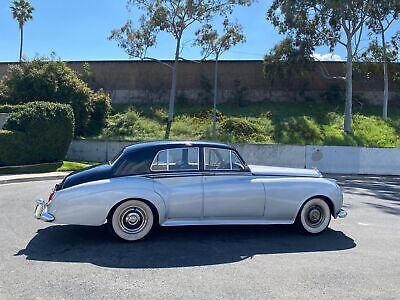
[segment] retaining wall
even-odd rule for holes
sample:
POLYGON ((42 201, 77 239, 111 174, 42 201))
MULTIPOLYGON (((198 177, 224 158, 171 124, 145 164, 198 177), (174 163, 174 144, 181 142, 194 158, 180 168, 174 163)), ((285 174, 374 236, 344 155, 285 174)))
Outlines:
MULTIPOLYGON (((375 148, 353 147, 331 146, 307 146, 285 145, 262 145, 240 144, 235 146, 247 162, 249 164, 256 164, 287 167, 302 168, 317 168, 324 173, 349 174, 400 175, 400 148, 375 148)), ((119 151, 134 142, 107 141, 85 140, 74 140, 71 144, 66 158, 71 160, 94 161, 98 161, 105 162, 112 159, 119 151)))
MULTIPOLYGON (((321 63, 315 63, 315 69, 307 75, 307 78, 299 78, 295 72, 290 79, 277 77, 272 81, 264 78, 263 60, 247 60, 227 61, 221 60, 219 64, 219 92, 218 103, 239 101, 254 102, 261 102, 272 101, 276 102, 299 101, 331 101, 341 94, 344 100, 344 83, 339 80, 328 80, 322 77, 317 66, 321 63)), ((169 98, 171 75, 170 69, 158 62, 133 60, 131 61, 89 61, 93 75, 88 85, 95 89, 102 88, 111 94, 112 103, 140 103, 144 104, 167 103, 169 98)), ((200 104, 212 104, 212 89, 214 64, 211 60, 198 63, 183 61, 179 63, 177 74, 177 99, 186 102, 200 104)), ((383 80, 380 74, 375 74, 368 79, 355 76, 353 83, 353 95, 356 102, 361 101, 381 105, 383 96, 383 80)), ((330 75, 343 76, 345 72, 345 62, 323 62, 330 75)), ((400 103, 400 85, 391 81, 389 98, 391 105, 400 103)), ((81 73, 84 62, 67 62, 70 67, 81 73)), ((10 63, 0 63, 0 78, 5 74, 10 63)), ((393 74, 400 71, 400 64, 391 64, 389 71, 393 74)), ((168 64, 172 61, 163 61, 168 64)))

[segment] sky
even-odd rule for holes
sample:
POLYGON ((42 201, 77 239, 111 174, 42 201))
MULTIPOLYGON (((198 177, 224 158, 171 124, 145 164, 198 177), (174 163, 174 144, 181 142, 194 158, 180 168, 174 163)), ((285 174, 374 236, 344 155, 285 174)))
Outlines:
MULTIPOLYGON (((53 51, 57 58, 68 61, 105 60, 125 60, 130 59, 126 53, 118 47, 116 42, 107 39, 112 29, 120 28, 129 17, 134 21, 140 16, 135 12, 129 12, 126 8, 126 0, 30 0, 35 9, 33 19, 24 26, 24 57, 29 59, 38 56, 49 56, 53 51)), ((242 24, 248 41, 233 48, 220 58, 224 59, 262 59, 284 36, 278 34, 277 30, 266 20, 265 15, 272 0, 259 0, 250 7, 242 7, 235 9, 232 18, 242 24)), ((19 32, 18 23, 12 17, 10 8, 12 0, 1 0, 0 9, 0 62, 6 62, 17 61, 19 56, 19 32)), ((161 33, 158 37, 157 45, 147 52, 149 56, 159 59, 172 59, 174 55, 174 41, 169 35, 161 33)), ((187 59, 201 59, 200 49, 193 47, 194 32, 199 26, 194 26, 184 34, 183 38, 184 48, 181 56, 187 59)), ((320 47, 316 49, 316 57, 325 60, 339 60, 345 58, 345 48, 339 45, 331 55, 326 47, 320 47)), ((400 29, 398 22, 388 34, 400 29)), ((364 36, 364 45, 368 39, 364 36)))

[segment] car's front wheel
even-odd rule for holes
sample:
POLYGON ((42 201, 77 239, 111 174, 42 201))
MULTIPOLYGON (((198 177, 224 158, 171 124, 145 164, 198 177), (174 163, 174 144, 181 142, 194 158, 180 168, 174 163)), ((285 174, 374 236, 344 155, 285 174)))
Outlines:
POLYGON ((324 199, 314 198, 307 201, 302 207, 299 213, 297 222, 301 229, 307 233, 312 234, 317 234, 323 232, 328 226, 330 222, 331 216, 330 208, 327 203, 324 199))
POLYGON ((148 235, 151 231, 153 227, 154 219, 154 215, 152 209, 145 202, 138 200, 127 200, 116 207, 112 214, 108 220, 109 225, 111 230, 117 237, 122 239, 126 241, 136 241, 141 239, 148 235))

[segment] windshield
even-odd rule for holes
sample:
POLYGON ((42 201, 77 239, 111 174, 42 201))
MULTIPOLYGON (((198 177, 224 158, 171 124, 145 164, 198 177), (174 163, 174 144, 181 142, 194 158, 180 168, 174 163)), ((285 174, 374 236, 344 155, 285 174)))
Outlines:
POLYGON ((114 156, 114 157, 111 161, 107 162, 111 165, 114 164, 115 161, 120 157, 124 150, 123 148, 121 151, 120 150, 116 156, 114 156))

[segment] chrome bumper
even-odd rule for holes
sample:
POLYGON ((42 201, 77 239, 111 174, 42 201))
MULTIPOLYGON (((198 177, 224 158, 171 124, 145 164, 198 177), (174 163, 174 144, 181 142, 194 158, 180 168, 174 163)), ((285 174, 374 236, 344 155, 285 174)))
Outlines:
POLYGON ((36 205, 34 213, 35 218, 46 222, 50 222, 54 221, 55 217, 47 211, 47 205, 43 199, 41 198, 36 200, 36 205))
POLYGON ((337 212, 336 216, 339 218, 345 218, 347 215, 347 211, 343 209, 341 209, 337 212))

